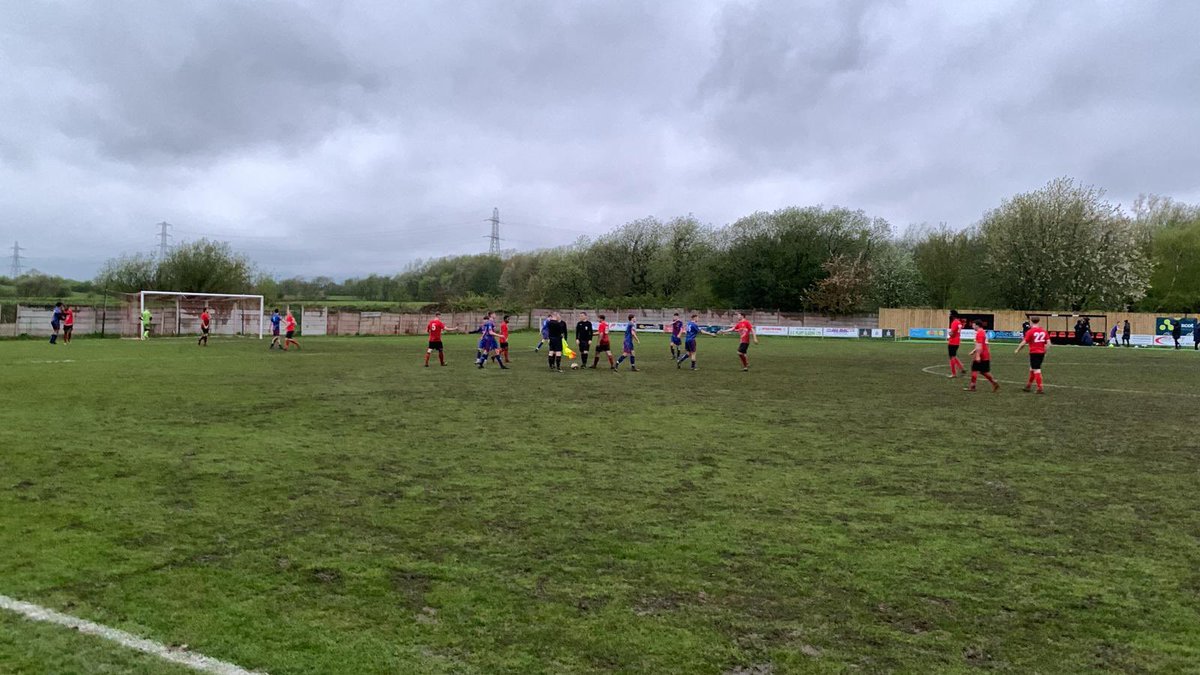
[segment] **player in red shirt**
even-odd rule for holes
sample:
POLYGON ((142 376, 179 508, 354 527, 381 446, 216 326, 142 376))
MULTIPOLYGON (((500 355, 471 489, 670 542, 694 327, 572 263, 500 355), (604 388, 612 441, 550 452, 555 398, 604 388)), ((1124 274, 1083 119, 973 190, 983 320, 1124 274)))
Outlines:
POLYGON ((211 324, 211 316, 208 307, 205 307, 200 316, 200 321, 201 335, 198 341, 198 345, 207 347, 211 324))
POLYGON ((504 316, 499 328, 499 345, 501 357, 505 363, 510 363, 509 352, 509 323, 510 315, 504 315, 504 316))
POLYGON ((288 308, 284 322, 285 334, 285 341, 283 347, 283 351, 288 351, 288 345, 293 345, 299 350, 300 344, 294 338, 297 322, 292 312, 288 308))
POLYGON ((1036 382, 1038 394, 1043 394, 1042 364, 1049 344, 1049 337, 1047 331, 1039 325, 1040 321, 1039 317, 1031 317, 1031 327, 1025 333, 1022 341, 1016 349, 1016 353, 1020 352, 1023 347, 1029 346, 1030 368, 1029 378, 1023 391, 1030 392, 1032 387, 1036 382))
POLYGON ((615 364, 614 358, 612 354, 610 340, 610 326, 606 321, 606 317, 602 314, 598 314, 599 321, 596 331, 597 345, 595 349, 593 363, 591 369, 597 369, 601 351, 606 354, 611 369, 615 364))
POLYGON ((427 350, 424 361, 424 367, 429 367, 429 362, 431 354, 437 350, 440 365, 445 367, 444 351, 442 339, 442 332, 449 330, 442 321, 440 312, 436 312, 433 319, 427 324, 426 331, 428 335, 428 341, 427 350))
POLYGON ((961 342, 961 332, 963 327, 963 323, 960 319, 956 310, 951 310, 950 315, 950 322, 947 336, 950 370, 951 368, 950 378, 954 378, 958 377, 960 373, 965 372, 966 368, 957 357, 957 353, 961 342))
POLYGON ((975 320, 974 324, 975 328, 975 346, 971 353, 973 359, 969 386, 964 388, 965 391, 975 391, 977 377, 980 373, 993 385, 993 392, 999 392, 999 384, 992 376, 990 372, 990 350, 986 331, 981 320, 975 320))
POLYGON ((64 313, 63 330, 63 343, 70 343, 72 339, 75 315, 75 311, 73 307, 67 306, 64 313))
POLYGON ((748 355, 747 355, 751 340, 753 340, 754 344, 758 344, 758 337, 752 325, 745 317, 743 313, 739 312, 735 314, 738 319, 737 323, 721 332, 729 332, 731 331, 739 333, 740 339, 738 350, 739 358, 742 364, 742 369, 744 373, 749 370, 748 355))

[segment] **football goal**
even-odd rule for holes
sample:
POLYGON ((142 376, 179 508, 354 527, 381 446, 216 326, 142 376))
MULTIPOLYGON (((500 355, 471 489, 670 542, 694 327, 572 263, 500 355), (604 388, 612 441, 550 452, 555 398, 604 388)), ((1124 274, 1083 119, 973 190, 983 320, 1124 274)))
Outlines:
POLYGON ((131 295, 123 331, 123 335, 145 339, 141 318, 146 310, 150 312, 149 337, 197 335, 201 332, 201 315, 207 307, 210 315, 210 334, 263 338, 265 325, 264 300, 263 295, 203 293, 190 293, 170 291, 142 291, 131 295))

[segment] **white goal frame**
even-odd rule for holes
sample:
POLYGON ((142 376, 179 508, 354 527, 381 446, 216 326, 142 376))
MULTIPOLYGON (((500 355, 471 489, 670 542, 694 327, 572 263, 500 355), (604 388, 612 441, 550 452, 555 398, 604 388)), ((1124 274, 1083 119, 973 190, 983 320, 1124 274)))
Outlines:
MULTIPOLYGON (((265 318, 265 300, 263 295, 243 294, 203 293, 195 293, 171 291, 163 291, 143 290, 138 292, 139 302, 138 322, 145 309, 147 297, 175 297, 177 317, 181 299, 185 298, 192 299, 198 299, 211 298, 225 300, 258 300, 258 336, 260 340, 264 338, 265 318)), ((138 339, 144 339, 144 330, 139 330, 138 339)))

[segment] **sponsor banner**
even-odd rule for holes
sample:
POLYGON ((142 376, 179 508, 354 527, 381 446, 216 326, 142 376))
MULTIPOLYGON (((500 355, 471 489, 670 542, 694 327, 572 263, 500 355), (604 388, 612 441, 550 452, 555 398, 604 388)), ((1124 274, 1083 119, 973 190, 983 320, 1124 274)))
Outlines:
POLYGON ((639 332, 661 333, 666 332, 664 329, 663 324, 647 323, 636 323, 636 327, 639 332))
POLYGON ((871 337, 874 338, 895 339, 895 329, 871 329, 871 337))
POLYGON ((1197 318, 1187 318, 1157 317, 1155 323, 1155 331, 1156 335, 1170 335, 1174 327, 1175 323, 1179 323, 1181 327, 1181 332, 1183 336, 1194 334, 1197 322, 1197 318))
POLYGON ((382 318, 382 312, 376 311, 371 311, 367 312, 360 312, 360 318, 367 319, 378 318, 382 318))
MULTIPOLYGON (((907 335, 911 339, 926 339, 947 340, 947 329, 910 328, 907 335)), ((964 330, 961 334, 965 340, 968 335, 968 331, 964 330)), ((973 332, 969 335, 973 340, 973 332)))
POLYGON ((858 331, 858 338, 868 338, 872 337, 871 333, 872 333, 871 329, 864 328, 860 328, 858 331))
POLYGON ((785 336, 789 335, 789 331, 788 327, 782 326, 757 326, 755 329, 756 333, 763 336, 785 336))
POLYGON ((793 337, 823 337, 823 329, 818 327, 789 327, 787 334, 793 337))
POLYGON ((1130 342, 1131 346, 1146 347, 1154 346, 1156 336, 1145 334, 1130 334, 1130 342))
POLYGON ((822 330, 822 336, 828 338, 858 338, 859 336, 857 328, 849 328, 827 327, 822 330))
MULTIPOLYGON (((1175 342, 1171 335, 1159 335, 1153 336, 1153 346, 1172 347, 1173 349, 1175 342)), ((1180 345, 1192 345, 1194 340, 1185 334, 1179 339, 1180 345)), ((1131 336, 1131 341, 1132 343, 1132 338, 1137 336, 1131 336)))
MULTIPOLYGON (((990 340, 1001 341, 1012 341, 1019 342, 1023 339, 1023 335, 1018 331, 988 331, 987 333, 990 340)), ((971 336, 971 341, 973 341, 973 333, 971 336)))

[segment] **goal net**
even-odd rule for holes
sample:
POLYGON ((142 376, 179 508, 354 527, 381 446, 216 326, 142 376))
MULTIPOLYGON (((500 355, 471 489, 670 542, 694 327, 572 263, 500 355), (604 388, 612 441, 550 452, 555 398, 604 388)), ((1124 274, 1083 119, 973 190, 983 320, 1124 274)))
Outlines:
POLYGON ((260 295, 187 293, 168 291, 142 291, 130 296, 122 331, 125 337, 143 338, 143 331, 141 319, 143 311, 150 311, 149 337, 200 335, 201 330, 201 315, 207 307, 210 315, 210 334, 263 338, 265 325, 264 298, 260 295))

